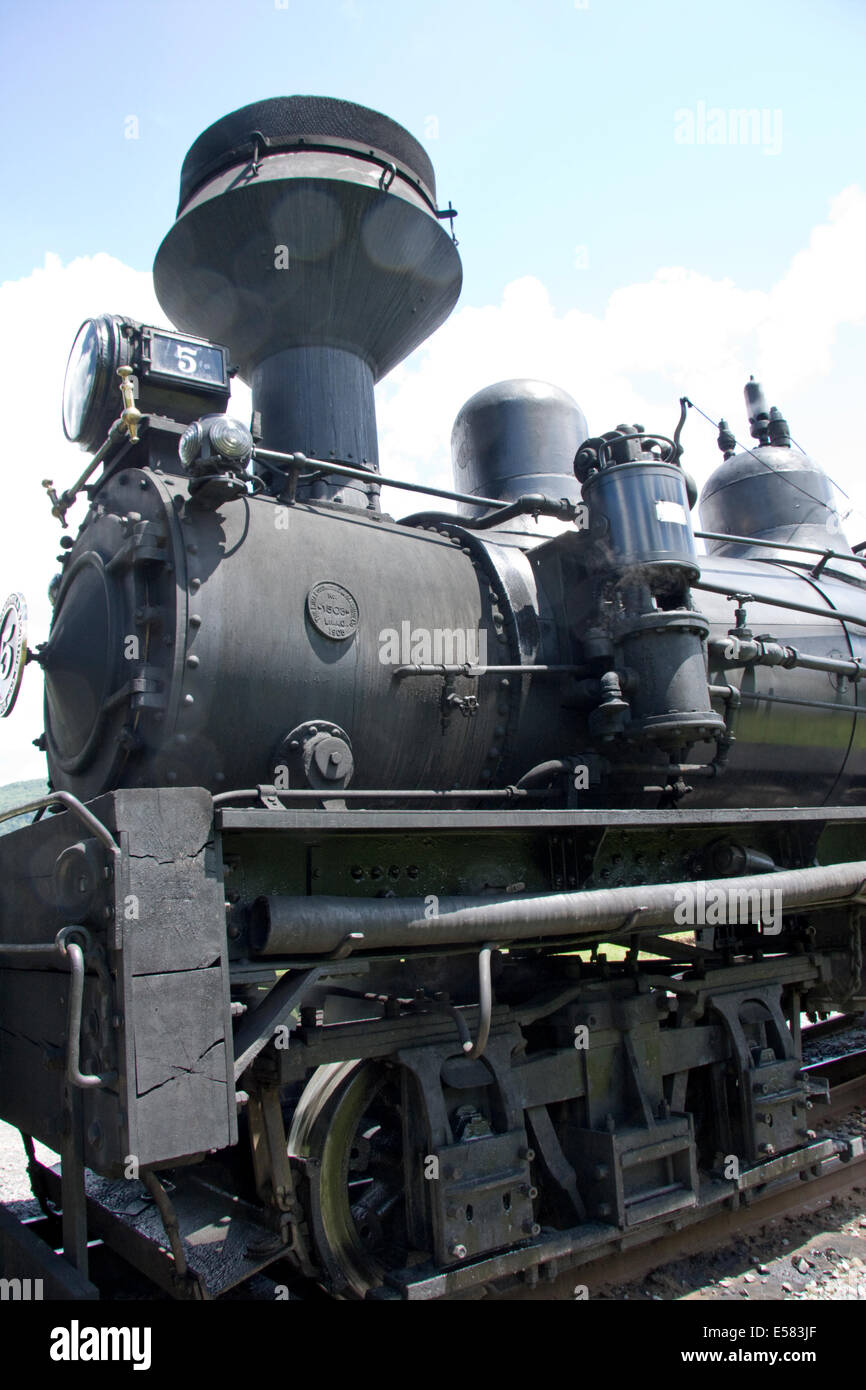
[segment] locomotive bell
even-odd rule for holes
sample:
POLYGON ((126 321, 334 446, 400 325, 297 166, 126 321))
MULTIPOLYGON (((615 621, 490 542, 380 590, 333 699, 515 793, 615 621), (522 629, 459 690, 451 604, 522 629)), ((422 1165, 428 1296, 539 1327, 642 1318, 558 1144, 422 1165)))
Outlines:
MULTIPOLYGON (((294 96, 255 102, 215 122, 191 146, 183 164, 177 220, 156 254, 154 281, 159 301, 177 325, 228 345, 242 378, 250 384, 265 447, 379 470, 373 385, 416 347, 449 315, 461 288, 462 272, 456 246, 439 221, 432 165, 419 143, 395 122, 365 107, 324 97, 294 96)), ((300 483, 299 497, 324 497, 375 506, 376 486, 332 478, 330 482, 300 483)))

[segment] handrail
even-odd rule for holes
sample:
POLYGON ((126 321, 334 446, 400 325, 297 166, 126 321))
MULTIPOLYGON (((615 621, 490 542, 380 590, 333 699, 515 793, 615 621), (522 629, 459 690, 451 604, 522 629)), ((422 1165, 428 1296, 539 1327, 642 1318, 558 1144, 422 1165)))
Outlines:
POLYGON ((33 811, 39 810, 53 804, 60 804, 77 816, 113 856, 119 857, 121 852, 119 847, 107 827, 77 798, 71 793, 62 790, 55 791, 37 799, 0 812, 0 822, 33 811))

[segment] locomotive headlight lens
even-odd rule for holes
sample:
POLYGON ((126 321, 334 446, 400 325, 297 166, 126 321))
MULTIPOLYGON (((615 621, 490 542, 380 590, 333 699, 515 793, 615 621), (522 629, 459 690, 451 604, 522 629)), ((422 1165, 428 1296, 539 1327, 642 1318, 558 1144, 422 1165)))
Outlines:
POLYGON ((248 458, 252 454, 253 440, 250 431, 238 421, 226 416, 221 416, 210 427, 210 440, 212 447, 224 457, 235 462, 248 458))
POLYGON ((88 321, 80 328, 70 353, 64 385, 62 414, 64 431, 68 439, 77 442, 82 432, 87 408, 92 396, 97 372, 98 342, 94 321, 88 321))
POLYGON ((186 429, 179 442, 178 451, 181 462, 185 468, 189 468, 198 456, 201 449, 204 433, 200 422, 195 421, 186 429))
POLYGON ((115 316, 103 315, 85 321, 79 329, 69 356, 63 390, 62 421, 66 437, 84 448, 95 449, 102 443, 113 420, 119 416, 123 407, 118 388, 117 367, 129 362, 129 345, 120 328, 124 321, 115 316))

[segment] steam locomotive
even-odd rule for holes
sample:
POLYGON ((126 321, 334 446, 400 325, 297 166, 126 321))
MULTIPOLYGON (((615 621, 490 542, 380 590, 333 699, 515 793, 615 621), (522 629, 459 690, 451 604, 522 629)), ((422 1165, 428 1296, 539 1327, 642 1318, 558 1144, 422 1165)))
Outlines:
POLYGON ((3 703, 8 713, 27 656, 43 669, 50 792, 31 823, 0 839, 0 1115, 25 1135, 34 1190, 62 1231, 63 1255, 5 1236, 4 1259, 36 1260, 50 1291, 92 1297, 87 1238, 104 1240, 177 1297, 212 1297, 279 1260, 340 1298, 421 1299, 462 1296, 543 1278, 845 1158, 838 1139, 818 1137, 809 1112, 827 1096, 801 1066, 802 1012, 863 1007, 866 743, 858 685, 866 672, 866 561, 845 542, 827 475, 792 444, 787 422, 753 380, 745 388, 752 447, 720 422, 721 463, 703 490, 699 531, 680 441, 625 423, 594 437, 568 394, 540 381, 501 381, 469 399, 453 427, 454 490, 392 480, 379 473, 373 385, 445 320, 460 293, 461 263, 425 150, 388 117, 344 101, 293 96, 259 102, 220 119, 194 142, 183 164, 177 219, 156 254, 155 285, 173 332, 108 314, 86 321, 73 344, 64 390, 63 429, 91 455, 78 482, 49 500, 60 522, 82 491, 90 504, 76 535, 65 535, 48 642, 28 654, 18 597, 4 612, 3 703), (396 521, 379 508, 383 482, 424 496, 423 509, 396 521), (233 371, 252 387, 251 428, 226 414, 233 371), (61 1155, 56 1168, 37 1161, 33 1138, 61 1155))

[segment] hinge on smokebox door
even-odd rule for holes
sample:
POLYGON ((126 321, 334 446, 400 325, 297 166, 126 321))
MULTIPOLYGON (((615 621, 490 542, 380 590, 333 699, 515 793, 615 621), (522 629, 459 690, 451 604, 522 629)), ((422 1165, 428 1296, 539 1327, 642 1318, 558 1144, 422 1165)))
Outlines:
POLYGON ((162 709, 166 708, 165 682, 166 672, 163 668, 153 665, 143 664, 137 667, 136 673, 129 683, 132 709, 162 709))

